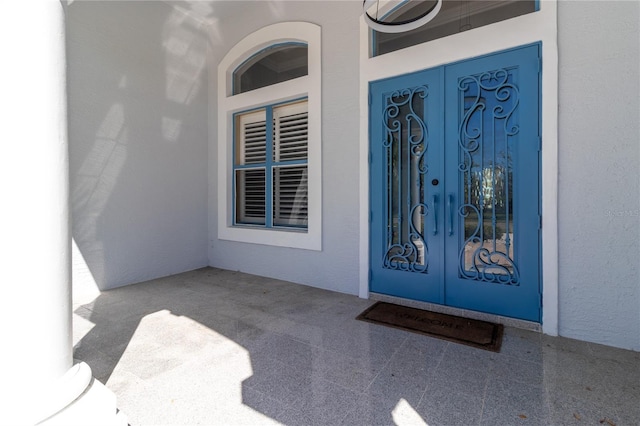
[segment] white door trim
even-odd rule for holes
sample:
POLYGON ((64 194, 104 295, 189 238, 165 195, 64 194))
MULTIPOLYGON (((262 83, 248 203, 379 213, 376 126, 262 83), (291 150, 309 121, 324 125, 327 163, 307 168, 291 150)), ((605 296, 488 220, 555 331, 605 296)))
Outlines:
POLYGON ((404 74, 535 42, 542 41, 542 171, 542 296, 543 304, 542 329, 545 334, 558 335, 558 220, 558 65, 557 30, 557 0, 542 0, 539 11, 524 15, 373 58, 369 57, 369 28, 362 17, 360 24, 360 176, 360 186, 359 297, 369 298, 369 164, 368 160, 369 142, 369 111, 368 98, 370 81, 404 74))

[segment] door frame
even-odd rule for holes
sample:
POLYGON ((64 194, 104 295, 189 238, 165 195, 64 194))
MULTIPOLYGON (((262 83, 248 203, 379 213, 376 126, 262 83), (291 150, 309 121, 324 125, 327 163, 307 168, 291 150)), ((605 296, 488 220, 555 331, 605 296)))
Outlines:
POLYGON ((558 201, 558 157, 557 153, 558 139, 558 59, 557 36, 557 0, 541 1, 539 11, 507 20, 373 58, 369 58, 369 44, 370 32, 362 17, 360 24, 360 146, 359 154, 360 184, 359 297, 369 298, 369 138, 369 82, 401 75, 467 59, 536 42, 542 42, 541 122, 542 146, 541 160, 542 206, 542 265, 541 284, 543 308, 542 315, 542 330, 545 334, 558 335, 558 225, 557 221, 558 201))
MULTIPOLYGON (((541 43, 537 42, 416 72, 375 81, 370 83, 370 212, 370 265, 369 290, 385 300, 389 297, 440 305, 436 310, 455 309, 492 315, 503 315, 515 320, 538 324, 540 320, 540 202, 539 193, 540 170, 538 161, 540 121, 540 61, 541 43), (459 171, 461 152, 459 134, 461 122, 462 92, 458 85, 459 79, 491 72, 497 70, 508 70, 517 88, 517 103, 490 103, 500 100, 498 86, 485 88, 476 96, 487 96, 487 111, 500 105, 517 112, 513 121, 506 121, 520 130, 509 139, 505 134, 504 143, 511 139, 513 186, 511 229, 515 234, 512 257, 519 280, 499 283, 460 275, 461 251, 468 241, 464 235, 465 223, 456 207, 445 207, 447 196, 458 206, 471 200, 463 201, 463 182, 466 178, 459 171), (407 267, 386 264, 390 241, 386 231, 389 225, 389 194, 400 192, 398 210, 405 201, 413 200, 413 190, 389 186, 389 162, 389 151, 410 142, 412 136, 425 138, 415 141, 425 147, 423 185, 418 186, 424 198, 423 226, 413 235, 425 244, 428 259, 424 269, 411 263, 412 252, 405 247, 393 258, 407 267), (394 128, 396 121, 405 122, 401 107, 406 101, 394 105, 392 98, 397 92, 407 96, 414 108, 416 99, 424 104, 424 131, 399 137, 398 143, 389 142, 389 135, 405 127, 394 128), (441 218, 439 225, 430 232, 435 217, 441 218), (441 180, 435 187, 430 184, 432 177, 441 180), (440 197, 441 201, 430 203, 431 197, 440 197), (380 119, 394 121, 383 125, 380 119), (381 139, 391 144, 390 149, 381 139), (448 220, 450 231, 445 231, 448 220), (390 111, 398 115, 387 116, 390 111)), ((393 248, 409 242, 400 236, 393 248)), ((491 145, 491 138, 485 141, 484 132, 478 143, 491 145)), ((408 177, 398 168, 399 182, 408 177)), ((412 209, 410 223, 417 227, 412 209)), ((405 157, 398 154, 398 163, 403 164, 405 157)), ((397 217, 407 217, 405 211, 397 217)), ((413 175, 410 182, 417 184, 413 175)))

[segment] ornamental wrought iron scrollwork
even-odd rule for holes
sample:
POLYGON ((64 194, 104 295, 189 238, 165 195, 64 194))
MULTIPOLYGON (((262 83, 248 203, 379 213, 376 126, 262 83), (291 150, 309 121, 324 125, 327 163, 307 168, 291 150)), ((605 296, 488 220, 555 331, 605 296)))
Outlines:
POLYGON ((510 73, 505 68, 459 79, 458 87, 463 103, 458 139, 460 151, 460 162, 458 167, 464 189, 464 197, 458 211, 464 225, 464 241, 459 254, 459 274, 464 278, 477 281, 510 285, 520 285, 520 278, 518 268, 514 261, 513 230, 513 176, 510 144, 514 143, 514 138, 519 132, 519 124, 513 123, 519 102, 519 89, 511 82, 510 73))
POLYGON ((386 250, 383 261, 383 268, 423 273, 428 271, 428 247, 425 238, 425 218, 429 213, 429 209, 424 199, 424 177, 428 171, 425 159, 428 145, 428 129, 423 119, 424 111, 424 100, 428 95, 428 88, 423 86, 395 91, 386 95, 386 104, 381 116, 384 128, 384 138, 382 142, 386 154, 386 193, 385 204, 387 225, 386 240, 386 250))

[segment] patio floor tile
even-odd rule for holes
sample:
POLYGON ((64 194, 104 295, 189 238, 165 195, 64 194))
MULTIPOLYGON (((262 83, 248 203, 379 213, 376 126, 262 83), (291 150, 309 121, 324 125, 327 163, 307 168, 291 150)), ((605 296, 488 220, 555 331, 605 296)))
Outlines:
POLYGON ((354 319, 373 302, 352 296, 232 271, 205 268, 104 292, 91 301, 74 303, 74 360, 88 362, 97 378, 116 394, 119 408, 127 415, 131 425, 319 425, 550 425, 591 424, 640 426, 640 353, 506 327, 501 353, 494 353, 354 319))

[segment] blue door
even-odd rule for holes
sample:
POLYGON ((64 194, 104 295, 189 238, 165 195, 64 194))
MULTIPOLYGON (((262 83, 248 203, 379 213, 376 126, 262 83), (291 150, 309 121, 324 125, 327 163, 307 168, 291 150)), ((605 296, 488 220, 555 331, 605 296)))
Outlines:
POLYGON ((540 276, 540 118, 540 45, 536 44, 402 76, 370 83, 370 130, 370 235, 370 288, 372 292, 540 322, 541 312, 540 276))

